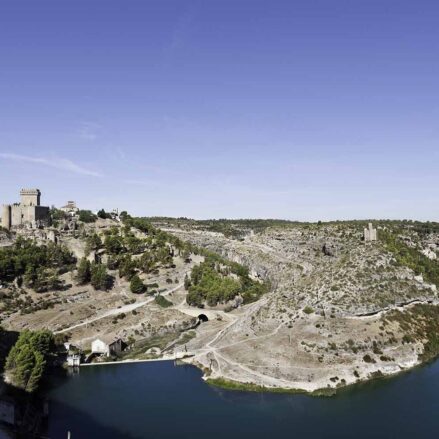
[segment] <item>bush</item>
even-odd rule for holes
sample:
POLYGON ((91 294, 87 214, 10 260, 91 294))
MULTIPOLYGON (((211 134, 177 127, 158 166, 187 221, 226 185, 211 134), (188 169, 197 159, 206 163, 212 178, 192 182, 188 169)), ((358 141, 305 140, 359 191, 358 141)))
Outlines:
POLYGON ((138 275, 134 275, 131 279, 130 284, 130 289, 132 293, 137 294, 141 294, 145 292, 146 288, 146 287, 138 275))
POLYGON ((107 213, 106 213, 104 209, 102 209, 97 212, 97 216, 102 219, 111 219, 111 214, 107 213))
POLYGON ((169 301, 164 297, 160 295, 157 295, 155 298, 155 303, 156 303, 160 306, 164 308, 165 308, 169 307, 173 305, 173 303, 169 301))
POLYGON ((364 362, 369 363, 375 363, 375 361, 369 354, 365 354, 367 355, 364 355, 363 360, 364 362))
POLYGON ((87 210, 80 210, 79 213, 79 220, 85 223, 92 223, 96 221, 97 217, 91 211, 87 210))

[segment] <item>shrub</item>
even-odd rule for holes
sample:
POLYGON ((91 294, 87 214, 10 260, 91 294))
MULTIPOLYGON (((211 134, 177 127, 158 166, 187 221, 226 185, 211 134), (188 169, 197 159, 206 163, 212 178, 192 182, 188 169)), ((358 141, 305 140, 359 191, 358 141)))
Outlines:
POLYGON ((375 361, 369 354, 365 354, 367 355, 364 355, 363 360, 364 362, 369 363, 375 363, 375 361))
POLYGON ((76 279, 79 284, 85 284, 90 282, 91 278, 91 265, 89 261, 85 258, 81 258, 78 268, 76 279))
POLYGON ((141 294, 145 292, 146 288, 146 287, 138 275, 134 275, 131 279, 130 284, 130 289, 132 293, 137 294, 141 294))
POLYGON ((160 306, 164 308, 165 308, 169 307, 173 305, 173 303, 169 301, 164 297, 161 295, 157 295, 154 301, 160 306))

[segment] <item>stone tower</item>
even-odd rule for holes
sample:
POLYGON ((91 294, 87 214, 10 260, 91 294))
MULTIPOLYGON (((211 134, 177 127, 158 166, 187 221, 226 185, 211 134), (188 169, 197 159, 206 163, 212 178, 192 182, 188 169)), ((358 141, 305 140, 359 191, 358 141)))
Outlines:
POLYGON ((8 230, 11 228, 11 205, 3 205, 2 212, 2 227, 8 230))
POLYGON ((40 206, 40 201, 41 193, 39 189, 22 189, 20 192, 21 202, 21 206, 40 206))
POLYGON ((373 227, 372 223, 369 223, 367 228, 364 229, 364 241, 368 242, 377 240, 377 230, 373 228, 373 227))

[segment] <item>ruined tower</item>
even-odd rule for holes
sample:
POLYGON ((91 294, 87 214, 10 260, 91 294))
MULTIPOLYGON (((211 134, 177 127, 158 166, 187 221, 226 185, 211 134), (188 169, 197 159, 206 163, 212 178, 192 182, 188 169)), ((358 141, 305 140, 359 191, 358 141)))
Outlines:
POLYGON ((364 241, 368 242, 377 240, 377 230, 373 228, 373 227, 372 223, 368 223, 368 228, 364 228, 364 241))

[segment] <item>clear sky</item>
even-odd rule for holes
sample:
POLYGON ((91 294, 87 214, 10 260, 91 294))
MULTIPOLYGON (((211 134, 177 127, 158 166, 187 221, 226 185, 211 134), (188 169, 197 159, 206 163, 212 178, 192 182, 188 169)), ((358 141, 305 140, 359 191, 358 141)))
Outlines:
POLYGON ((119 207, 137 215, 163 215, 201 218, 248 217, 317 220, 363 218, 407 218, 439 220, 439 1, 410 0, 244 0, 138 0, 1 0, 0 5, 0 203, 17 201, 20 187, 39 187, 43 193, 43 204, 60 205, 75 199, 80 207, 94 209, 119 207))

